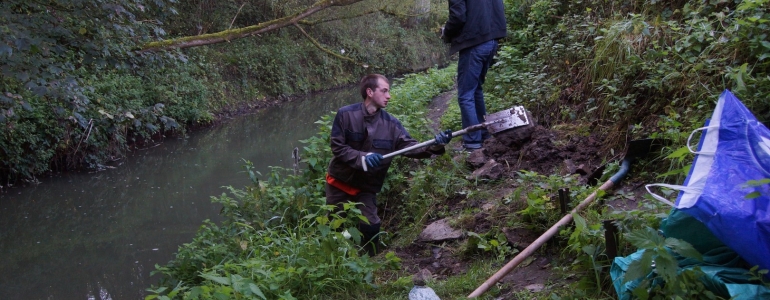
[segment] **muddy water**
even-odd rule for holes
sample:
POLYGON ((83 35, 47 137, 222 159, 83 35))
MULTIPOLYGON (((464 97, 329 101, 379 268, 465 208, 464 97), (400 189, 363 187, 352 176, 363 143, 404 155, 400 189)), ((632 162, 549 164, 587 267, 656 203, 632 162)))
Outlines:
POLYGON ((69 173, 41 179, 41 184, 4 189, 0 195, 0 299, 143 299, 146 289, 159 279, 150 275, 156 264, 165 264, 172 258, 179 245, 190 241, 204 220, 217 221, 220 207, 211 203, 210 198, 226 192, 223 186, 242 187, 249 184, 249 178, 242 172, 243 160, 250 160, 263 175, 269 174, 269 166, 292 167, 291 153, 294 147, 303 147, 298 141, 312 136, 317 130, 316 120, 342 105, 359 101, 354 87, 314 95, 251 115, 237 117, 217 127, 190 133, 185 137, 168 138, 157 146, 135 152, 125 159, 114 163, 114 168, 92 173, 69 173))

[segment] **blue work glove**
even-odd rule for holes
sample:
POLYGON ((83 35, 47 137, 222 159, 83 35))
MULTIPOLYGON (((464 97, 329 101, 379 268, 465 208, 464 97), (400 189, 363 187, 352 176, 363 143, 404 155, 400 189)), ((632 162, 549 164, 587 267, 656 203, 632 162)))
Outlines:
POLYGON ((370 153, 365 156, 365 160, 367 165, 370 167, 375 167, 379 166, 380 162, 383 158, 384 157, 380 154, 376 153, 370 153))
POLYGON ((448 129, 435 135, 435 138, 436 144, 441 145, 445 145, 449 143, 452 137, 452 129, 448 129))

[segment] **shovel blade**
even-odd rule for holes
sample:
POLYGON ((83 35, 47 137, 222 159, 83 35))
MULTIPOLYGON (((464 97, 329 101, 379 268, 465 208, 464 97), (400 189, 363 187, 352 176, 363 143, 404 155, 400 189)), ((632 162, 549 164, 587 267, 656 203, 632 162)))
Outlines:
POLYGON ((523 106, 515 106, 510 109, 490 114, 485 116, 485 123, 491 123, 486 126, 488 132, 492 134, 498 133, 509 129, 531 124, 523 106))

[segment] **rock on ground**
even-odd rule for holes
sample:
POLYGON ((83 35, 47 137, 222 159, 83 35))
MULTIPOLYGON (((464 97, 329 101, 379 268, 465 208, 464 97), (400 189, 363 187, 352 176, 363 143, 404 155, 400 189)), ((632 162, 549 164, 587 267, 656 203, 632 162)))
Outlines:
POLYGON ((422 242, 438 242, 448 240, 452 240, 462 238, 463 234, 462 230, 456 230, 451 227, 446 219, 442 219, 432 223, 426 227, 420 235, 419 234, 418 240, 422 242))

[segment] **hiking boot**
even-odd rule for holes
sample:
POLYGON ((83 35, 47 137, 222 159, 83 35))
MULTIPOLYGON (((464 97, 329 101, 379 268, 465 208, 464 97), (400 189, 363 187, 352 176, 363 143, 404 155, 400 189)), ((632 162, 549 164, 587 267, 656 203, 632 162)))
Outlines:
POLYGON ((361 255, 367 254, 371 257, 375 256, 382 250, 377 248, 380 246, 379 241, 379 236, 381 225, 380 223, 371 225, 365 224, 358 224, 359 230, 362 234, 361 247, 361 255))

